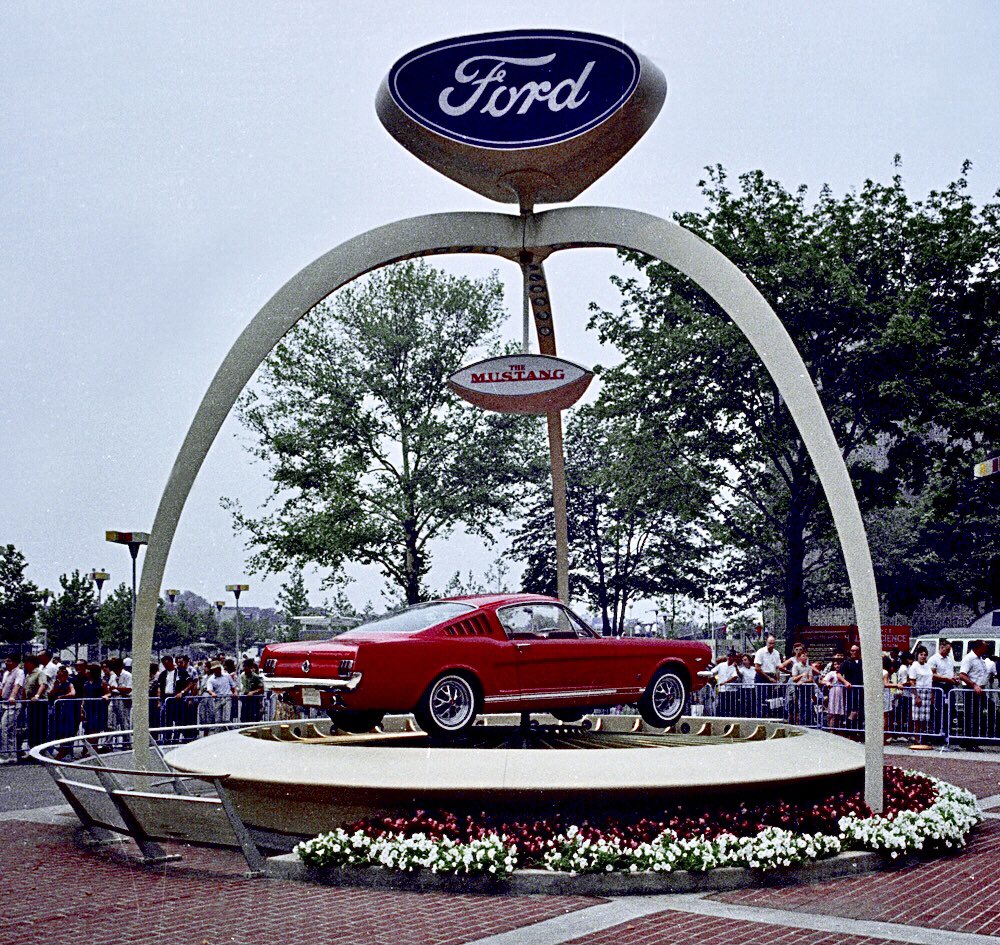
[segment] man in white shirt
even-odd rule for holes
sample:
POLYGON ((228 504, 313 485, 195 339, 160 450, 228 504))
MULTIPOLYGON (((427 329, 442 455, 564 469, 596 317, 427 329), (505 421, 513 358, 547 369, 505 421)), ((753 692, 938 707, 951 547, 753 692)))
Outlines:
POLYGON ((950 641, 942 639, 938 644, 938 652, 930 656, 927 661, 927 665, 931 670, 933 674, 934 685, 942 689, 946 696, 949 691, 956 686, 956 665, 950 641))
MULTIPOLYGON (((995 713, 987 714, 988 702, 984 694, 989 675, 985 660, 988 646, 983 640, 977 640, 972 642, 961 663, 958 676, 960 681, 973 691, 962 693, 965 711, 964 734, 972 739, 995 736, 995 713)), ((971 745, 969 750, 980 750, 979 745, 971 745)))
POLYGON ((758 684, 778 683, 778 668, 782 662, 781 654, 775 648, 776 640, 774 636, 769 636, 764 647, 757 650, 754 660, 754 666, 758 676, 758 684))
MULTIPOLYGON (((110 693, 110 706, 108 727, 110 731, 125 731, 131 729, 131 717, 129 701, 132 694, 132 674, 125 666, 124 661, 118 656, 109 661, 111 676, 109 681, 110 693)), ((111 746, 117 749, 121 739, 121 748, 127 747, 124 735, 111 739, 111 746)))
POLYGON ((736 695, 741 681, 738 669, 738 654, 732 649, 728 651, 726 661, 716 665, 712 672, 715 680, 720 702, 719 711, 721 715, 730 716, 737 714, 737 704, 736 695))
POLYGON ((24 695, 25 675, 24 670, 19 667, 19 660, 15 655, 9 655, 5 662, 5 670, 0 687, 0 742, 0 764, 16 763, 18 746, 17 729, 20 712, 20 701, 24 695))
POLYGON ((228 723, 231 718, 231 711, 236 688, 232 678, 228 673, 224 673, 222 664, 217 661, 213 661, 210 666, 210 674, 206 682, 206 693, 211 700, 211 705, 213 712, 213 719, 216 724, 228 723))
POLYGON ((53 660, 51 654, 48 650, 43 650, 39 655, 39 664, 46 676, 50 688, 55 678, 59 668, 58 663, 53 660))

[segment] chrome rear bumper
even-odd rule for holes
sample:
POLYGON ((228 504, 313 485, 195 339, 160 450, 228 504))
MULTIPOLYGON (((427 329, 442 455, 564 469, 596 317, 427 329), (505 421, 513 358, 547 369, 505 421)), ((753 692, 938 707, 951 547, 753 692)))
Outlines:
POLYGON ((285 690, 300 687, 336 691, 353 691, 359 684, 363 675, 359 672, 355 672, 349 678, 327 677, 309 677, 263 676, 265 690, 285 690))

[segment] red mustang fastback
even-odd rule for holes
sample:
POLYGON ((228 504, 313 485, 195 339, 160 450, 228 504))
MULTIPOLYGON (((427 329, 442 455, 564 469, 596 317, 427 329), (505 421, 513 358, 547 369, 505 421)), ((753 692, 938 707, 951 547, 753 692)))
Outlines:
POLYGON ((479 713, 547 711, 563 721, 575 721, 591 708, 638 702, 643 719, 657 728, 670 725, 683 713, 686 695, 705 683, 698 674, 710 662, 710 649, 700 642, 602 637, 556 599, 535 595, 504 595, 453 598, 420 604, 352 629, 328 641, 267 645, 262 656, 265 688, 278 691, 295 704, 327 708, 339 727, 349 731, 365 731, 377 724, 385 713, 413 713, 420 727, 433 736, 453 736, 470 728, 479 713))

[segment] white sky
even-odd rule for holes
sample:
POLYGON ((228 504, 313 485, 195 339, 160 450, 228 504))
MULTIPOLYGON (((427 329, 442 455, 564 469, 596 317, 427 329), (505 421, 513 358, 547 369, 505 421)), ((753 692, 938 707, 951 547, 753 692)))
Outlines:
MULTIPOLYGON (((107 566, 115 583, 128 577, 128 552, 104 543, 104 529, 148 529, 176 451, 212 375, 240 330, 272 293, 312 259, 354 234, 398 218, 434 211, 498 208, 425 167, 394 143, 375 118, 376 87, 396 57, 421 44, 461 33, 534 26, 576 28, 617 37, 653 59, 668 76, 668 98, 660 118, 631 154, 576 202, 631 207, 664 216, 701 205, 696 185, 704 165, 721 161, 733 175, 758 166, 787 185, 830 183, 838 192, 870 177, 889 178, 893 153, 903 154, 905 176, 914 196, 954 179, 965 156, 973 160, 972 190, 983 201, 999 186, 1000 8, 991 3, 604 2, 561 3, 5 3, 0 13, 0 541, 13 543, 27 555, 33 580, 54 587, 62 571, 107 566)), ((251 464, 231 418, 206 462, 182 518, 164 583, 222 599, 225 584, 245 579, 244 550, 218 500, 228 494, 253 509, 269 492, 262 468, 251 464)), ((583 331, 587 302, 616 303, 608 277, 619 265, 610 251, 558 255, 550 265, 561 355, 589 364, 607 358, 583 331)), ((461 535, 436 547, 432 582, 440 588, 455 569, 489 565, 493 553, 461 535)), ((246 604, 270 606, 282 579, 250 577, 246 604)), ((378 600, 379 579, 360 570, 351 597, 378 600)), ((519 283, 509 269, 510 336, 519 337, 519 283)), ((471 258, 457 267, 478 276, 493 266, 471 258)))

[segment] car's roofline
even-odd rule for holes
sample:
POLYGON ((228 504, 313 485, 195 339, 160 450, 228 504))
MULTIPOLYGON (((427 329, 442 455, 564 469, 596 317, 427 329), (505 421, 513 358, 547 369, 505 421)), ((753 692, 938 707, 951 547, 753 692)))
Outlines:
POLYGON ((479 608, 495 609, 501 606, 512 604, 533 602, 548 603, 562 603, 557 598, 538 594, 522 593, 516 594, 505 593, 501 594, 467 595, 442 598, 431 603, 444 602, 454 602, 467 604, 479 608))

